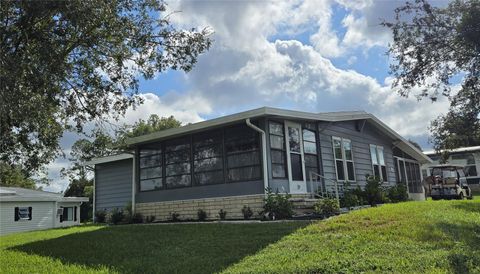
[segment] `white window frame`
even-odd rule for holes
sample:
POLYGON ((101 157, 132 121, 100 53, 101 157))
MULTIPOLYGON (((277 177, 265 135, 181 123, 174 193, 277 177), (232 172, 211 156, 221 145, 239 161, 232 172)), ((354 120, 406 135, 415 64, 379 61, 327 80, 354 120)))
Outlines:
POLYGON ((352 142, 351 139, 334 136, 332 136, 332 144, 334 163, 337 181, 342 182, 356 182, 356 172, 354 158, 352 142), (338 177, 337 163, 336 165, 337 160, 342 161, 343 161, 344 176, 345 178, 344 180, 340 180, 338 177), (340 141, 341 147, 342 159, 338 159, 336 156, 335 152, 335 148, 334 141, 336 140, 340 141), (346 141, 350 143, 351 153, 352 160, 347 160, 346 158, 344 145, 344 141, 346 141), (354 180, 349 180, 347 162, 351 162, 353 166, 353 176, 354 180))
MULTIPOLYGON (((370 158, 372 154, 372 149, 375 153, 377 162, 377 164, 375 164, 379 166, 379 177, 383 182, 387 182, 388 184, 388 171, 385 159, 385 150, 383 146, 376 145, 372 144, 370 144, 370 158), (383 166, 380 162, 380 157, 379 149, 381 149, 382 152, 383 166), (385 167, 385 169, 387 177, 386 179, 384 178, 383 177, 382 167, 385 167)), ((375 170, 374 166, 373 159, 371 159, 372 171, 374 177, 375 175, 375 170)))

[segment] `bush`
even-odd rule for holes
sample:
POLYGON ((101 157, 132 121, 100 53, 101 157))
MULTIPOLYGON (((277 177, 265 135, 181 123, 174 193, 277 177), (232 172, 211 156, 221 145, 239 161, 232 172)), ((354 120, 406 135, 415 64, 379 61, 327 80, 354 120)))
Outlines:
POLYGON ((369 205, 374 206, 378 204, 388 202, 388 201, 385 190, 382 186, 382 182, 381 181, 378 177, 374 176, 368 176, 367 174, 367 182, 363 191, 364 195, 366 201, 369 205))
POLYGON ((407 186, 403 183, 399 182, 394 186, 389 188, 387 192, 387 196, 392 203, 403 202, 408 200, 408 193, 407 186))
POLYGON ((116 208, 112 210, 109 215, 108 222, 115 225, 123 221, 125 216, 123 210, 116 208))
POLYGON ((154 222, 156 217, 154 216, 156 215, 148 215, 150 216, 146 216, 145 221, 146 223, 150 223, 154 222))
POLYGON ((199 209, 197 212, 197 215, 198 221, 205 221, 207 219, 207 215, 206 211, 202 210, 203 209, 199 209))
POLYGON ((250 207, 249 207, 245 205, 244 205, 241 211, 242 211, 243 216, 245 220, 248 220, 249 219, 253 216, 253 212, 250 207))
POLYGON ((279 194, 278 190, 274 193, 272 193, 271 188, 266 188, 267 196, 265 199, 264 209, 263 213, 268 215, 270 219, 283 219, 291 217, 293 214, 293 205, 289 199, 291 198, 291 194, 285 193, 285 195, 279 194))
POLYGON ((358 187, 352 190, 345 190, 344 193, 343 197, 340 198, 340 207, 345 207, 349 208, 362 205, 366 202, 364 200, 364 196, 363 192, 360 187, 358 187))
POLYGON ((131 218, 131 222, 136 224, 139 223, 143 223, 143 219, 144 219, 142 214, 140 213, 134 213, 131 218))
POLYGON ((98 223, 105 223, 106 221, 107 214, 106 210, 102 210, 100 211, 96 211, 95 214, 95 221, 98 223))
POLYGON ((317 201, 315 205, 315 211, 316 213, 321 215, 324 217, 328 217, 336 215, 340 213, 340 209, 338 201, 334 198, 325 198, 317 201))
POLYGON ((175 212, 171 213, 170 214, 170 220, 174 222, 176 222, 180 221, 179 216, 180 218, 180 214, 175 212))
POLYGON ((226 218, 226 216, 227 212, 222 209, 221 209, 218 214, 221 220, 225 220, 226 218))

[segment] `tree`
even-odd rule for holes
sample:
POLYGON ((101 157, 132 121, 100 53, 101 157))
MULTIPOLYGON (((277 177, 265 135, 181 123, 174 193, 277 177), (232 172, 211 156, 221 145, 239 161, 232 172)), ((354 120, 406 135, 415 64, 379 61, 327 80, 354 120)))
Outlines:
POLYGON ((115 133, 113 137, 103 130, 99 128, 95 129, 93 132, 92 138, 88 139, 84 138, 76 141, 73 145, 71 150, 69 159, 73 164, 67 169, 62 169, 62 175, 70 177, 72 181, 78 178, 86 177, 89 172, 88 167, 85 163, 96 157, 106 156, 121 152, 129 151, 125 144, 126 139, 172 128, 176 128, 182 126, 181 122, 175 119, 174 116, 160 118, 157 114, 153 114, 146 120, 140 119, 132 125, 124 125, 115 133))
POLYGON ((441 96, 448 96, 450 103, 449 112, 432 121, 430 128, 431 134, 431 140, 436 150, 448 150, 462 146, 480 145, 480 42, 480 2, 475 0, 454 0, 445 7, 434 7, 425 0, 416 0, 412 3, 408 2, 395 10, 395 22, 384 22, 383 25, 390 28, 393 33, 393 42, 390 46, 389 53, 395 61, 391 66, 391 72, 395 78, 392 86, 403 96, 408 96, 416 88, 420 88, 421 92, 415 94, 419 99, 428 97, 435 101, 441 96), (456 93, 452 91, 452 85, 459 89, 456 93))
POLYGON ((13 166, 13 167, 7 164, 0 162, 0 186, 9 187, 18 187, 30 189, 36 189, 36 185, 34 180, 32 179, 24 172, 18 167, 13 166))
POLYGON ((90 201, 83 203, 80 207, 80 221, 88 220, 92 220, 93 196, 93 179, 88 179, 83 176, 77 179, 73 179, 70 183, 64 194, 65 197, 88 197, 90 201))
POLYGON ((162 0, 141 0, 135 1, 121 0, 105 1, 71 0, 67 1, 3 1, 0 7, 0 159, 11 166, 18 165, 28 172, 37 170, 60 154, 59 140, 65 130, 83 131, 84 123, 106 119, 107 115, 117 119, 124 114, 127 108, 141 103, 141 98, 137 96, 139 78, 151 79, 157 73, 170 69, 191 70, 199 55, 210 48, 210 29, 196 30, 178 30, 171 24, 169 15, 165 15, 166 5, 162 0))

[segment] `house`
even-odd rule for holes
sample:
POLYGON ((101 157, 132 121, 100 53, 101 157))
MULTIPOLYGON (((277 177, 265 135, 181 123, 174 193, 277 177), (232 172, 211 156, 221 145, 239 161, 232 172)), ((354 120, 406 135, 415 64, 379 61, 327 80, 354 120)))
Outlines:
MULTIPOLYGON (((469 185, 473 185, 474 188, 480 188, 480 146, 474 146, 470 147, 465 147, 454 149, 449 152, 449 157, 446 162, 446 163, 459 165, 464 166, 465 173, 467 181, 469 185)), ((431 158, 433 162, 422 165, 422 170, 423 176, 430 176, 430 171, 429 167, 440 164, 441 158, 441 152, 431 151, 426 151, 423 153, 431 158)))
POLYGON ((337 181, 340 193, 344 187, 365 186, 367 175, 375 175, 382 179, 385 185, 394 185, 398 182, 407 183, 410 198, 420 200, 424 198, 420 165, 431 162, 429 158, 373 115, 362 111, 321 113, 312 113, 265 107, 133 138, 127 141, 132 152, 96 159, 89 163, 95 167, 94 211, 125 207, 130 201, 134 210, 145 215, 155 215, 157 220, 169 218, 171 212, 179 213, 181 218, 195 218, 198 208, 207 211, 209 218, 216 218, 220 209, 227 210, 227 218, 242 218, 241 210, 245 204, 257 214, 262 208, 266 188, 290 193, 297 197, 309 197, 313 192, 331 190, 337 181))
POLYGON ((88 198, 84 197, 64 197, 60 194, 43 191, 12 187, 0 187, 0 235, 3 235, 18 232, 70 226, 80 224, 80 206, 82 202, 88 202, 88 198))

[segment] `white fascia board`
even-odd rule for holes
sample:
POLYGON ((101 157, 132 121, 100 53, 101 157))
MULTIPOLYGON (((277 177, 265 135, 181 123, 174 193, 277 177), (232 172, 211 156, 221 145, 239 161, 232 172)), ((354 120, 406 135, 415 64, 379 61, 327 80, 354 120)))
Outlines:
POLYGON ((61 197, 57 198, 39 197, 20 197, 16 196, 18 197, 2 197, 0 198, 0 202, 88 202, 90 198, 86 197, 61 197))
POLYGON ((89 200, 89 198, 87 197, 64 197, 58 202, 88 202, 89 200))
POLYGON ((92 160, 85 163, 87 165, 92 165, 110 162, 118 161, 122 160, 129 159, 133 158, 133 154, 127 153, 121 153, 123 154, 119 154, 108 156, 96 158, 93 158, 92 160))
MULTIPOLYGON (((463 147, 450 150, 447 151, 450 153, 469 152, 474 151, 480 151, 480 146, 473 146, 471 147, 463 147)), ((425 151, 424 153, 427 155, 435 155, 439 154, 435 151, 433 150, 429 151, 425 151)), ((441 150, 440 153, 445 151, 443 150, 441 150)))

